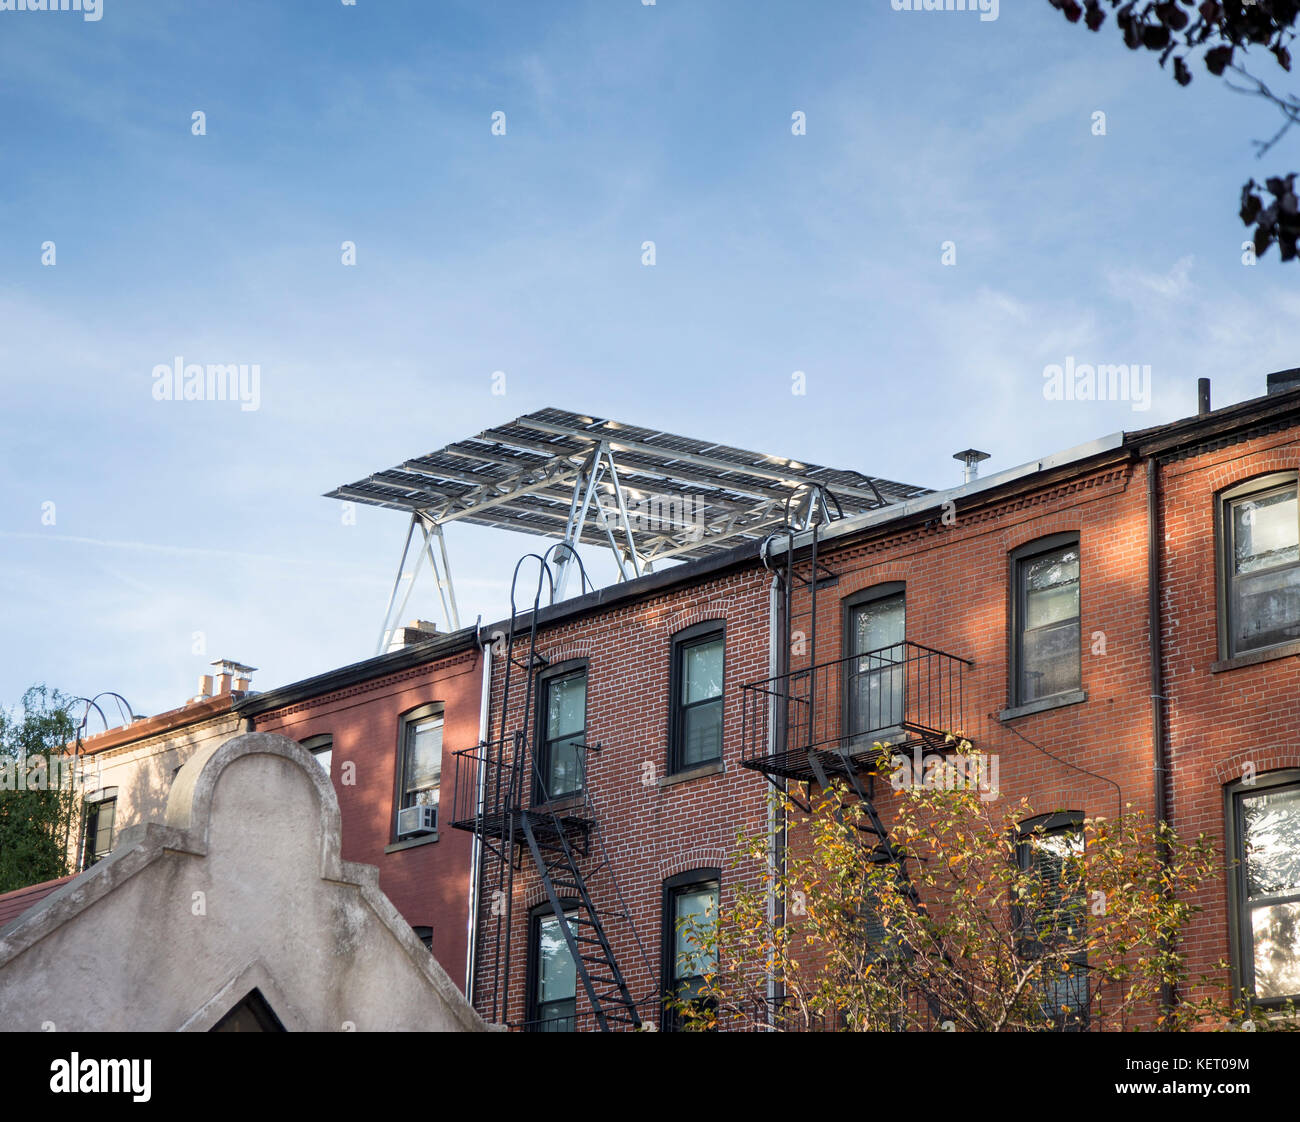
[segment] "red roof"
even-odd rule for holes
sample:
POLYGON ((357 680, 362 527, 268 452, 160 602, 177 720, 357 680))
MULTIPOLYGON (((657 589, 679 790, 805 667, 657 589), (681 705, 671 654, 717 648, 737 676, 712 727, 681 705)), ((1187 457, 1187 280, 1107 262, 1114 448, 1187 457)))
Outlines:
POLYGON ((25 887, 0 895, 0 928, 17 918, 74 877, 76 873, 70 875, 25 887))

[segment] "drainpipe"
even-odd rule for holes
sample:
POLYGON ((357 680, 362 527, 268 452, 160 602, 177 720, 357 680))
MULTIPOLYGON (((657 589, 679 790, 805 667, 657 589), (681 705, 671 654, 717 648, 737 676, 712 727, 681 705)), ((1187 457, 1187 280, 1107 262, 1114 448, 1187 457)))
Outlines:
MULTIPOLYGON (((1148 604, 1153 753, 1153 781, 1155 816, 1157 823, 1166 823, 1169 817, 1168 790, 1168 756, 1163 667, 1161 618, 1160 614, 1162 525, 1160 520, 1158 463, 1153 455, 1147 461, 1148 537, 1148 604)), ((1166 1030, 1171 1026, 1168 1018, 1177 1000, 1176 987, 1166 982, 1161 987, 1161 1008, 1166 1017, 1166 1030)), ((1158 857, 1167 866, 1171 860, 1168 848, 1163 842, 1158 845, 1158 857)), ((1168 949, 1168 939, 1162 939, 1163 949, 1168 949)))
MULTIPOLYGON (((473 834, 471 868, 465 993, 467 1001, 473 1006, 475 973, 474 968, 480 909, 479 889, 482 861, 482 841, 476 830, 473 834)), ((480 720, 479 742, 483 747, 483 755, 478 768, 476 800, 476 814, 481 816, 485 797, 487 742, 489 734, 490 702, 492 683, 492 644, 490 639, 484 642, 480 633, 480 649, 483 660, 481 681, 480 720)))
MULTIPOLYGON (((788 621, 783 618, 781 584, 779 577, 773 573, 769 590, 769 677, 774 677, 785 670, 786 666, 782 658, 782 649, 789 650, 786 632, 788 621)), ((769 804, 768 817, 769 857, 772 869, 778 875, 784 871, 786 838, 785 831, 784 812, 773 799, 769 804)), ((768 902, 769 920, 774 929, 785 925, 785 896, 774 887, 768 902)), ((774 973, 769 972, 767 982, 768 1018, 771 1024, 778 1002, 784 998, 784 986, 778 983, 774 973)), ((775 730, 773 720, 769 719, 768 726, 769 752, 775 751, 775 730)), ((784 719, 784 709, 775 705, 775 699, 769 701, 769 714, 784 719)))

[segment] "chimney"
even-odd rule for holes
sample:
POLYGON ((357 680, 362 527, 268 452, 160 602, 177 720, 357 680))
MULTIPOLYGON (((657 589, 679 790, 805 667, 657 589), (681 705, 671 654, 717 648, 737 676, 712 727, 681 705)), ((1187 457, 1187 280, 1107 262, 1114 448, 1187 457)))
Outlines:
POLYGON ((213 675, 201 675, 199 679, 198 695, 194 700, 198 701, 205 700, 213 695, 213 675))
POLYGON ((1211 383, 1209 378, 1202 377, 1198 379, 1198 415, 1203 416, 1211 412, 1211 383))
POLYGON ((1267 394, 1270 395, 1289 392, 1300 388, 1300 367, 1267 374, 1267 394))
POLYGON ((247 693, 250 683, 249 675, 257 669, 229 659, 213 660, 212 665, 218 669, 215 679, 215 695, 222 695, 230 693, 232 689, 247 693))
POLYGON ((990 454, 972 448, 954 454, 953 458, 964 463, 964 483, 969 483, 978 477, 978 463, 990 458, 990 454))
POLYGON ((415 619, 405 626, 397 629, 391 639, 389 649, 393 650, 419 643, 428 641, 438 636, 438 629, 435 623, 423 620, 415 619))

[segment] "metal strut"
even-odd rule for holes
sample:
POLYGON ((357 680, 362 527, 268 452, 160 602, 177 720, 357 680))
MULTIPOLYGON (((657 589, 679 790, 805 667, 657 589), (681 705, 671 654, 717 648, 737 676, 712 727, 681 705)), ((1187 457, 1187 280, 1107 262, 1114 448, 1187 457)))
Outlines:
POLYGON ((460 623, 446 545, 441 524, 418 511, 413 513, 394 583, 388 602, 376 650, 377 655, 386 653, 404 616, 422 566, 427 561, 440 595, 444 618, 450 631, 460 630, 460 623), (433 552, 433 539, 438 543, 438 557, 433 552), (415 538, 418 529, 421 541, 416 545, 415 538))

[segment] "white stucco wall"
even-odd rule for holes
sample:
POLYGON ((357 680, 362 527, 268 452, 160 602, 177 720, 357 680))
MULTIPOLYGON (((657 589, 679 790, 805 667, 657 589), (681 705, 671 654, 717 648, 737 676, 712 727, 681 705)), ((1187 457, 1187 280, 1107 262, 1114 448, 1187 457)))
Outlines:
POLYGON ((200 749, 177 776, 166 805, 165 822, 148 822, 123 836, 113 854, 0 931, 0 1030, 39 1030, 46 1021, 68 1030, 206 1030, 255 986, 290 1030, 482 1030, 487 1028, 381 892, 374 867, 340 861, 339 805, 326 775, 297 743, 276 734, 250 733, 200 749))

